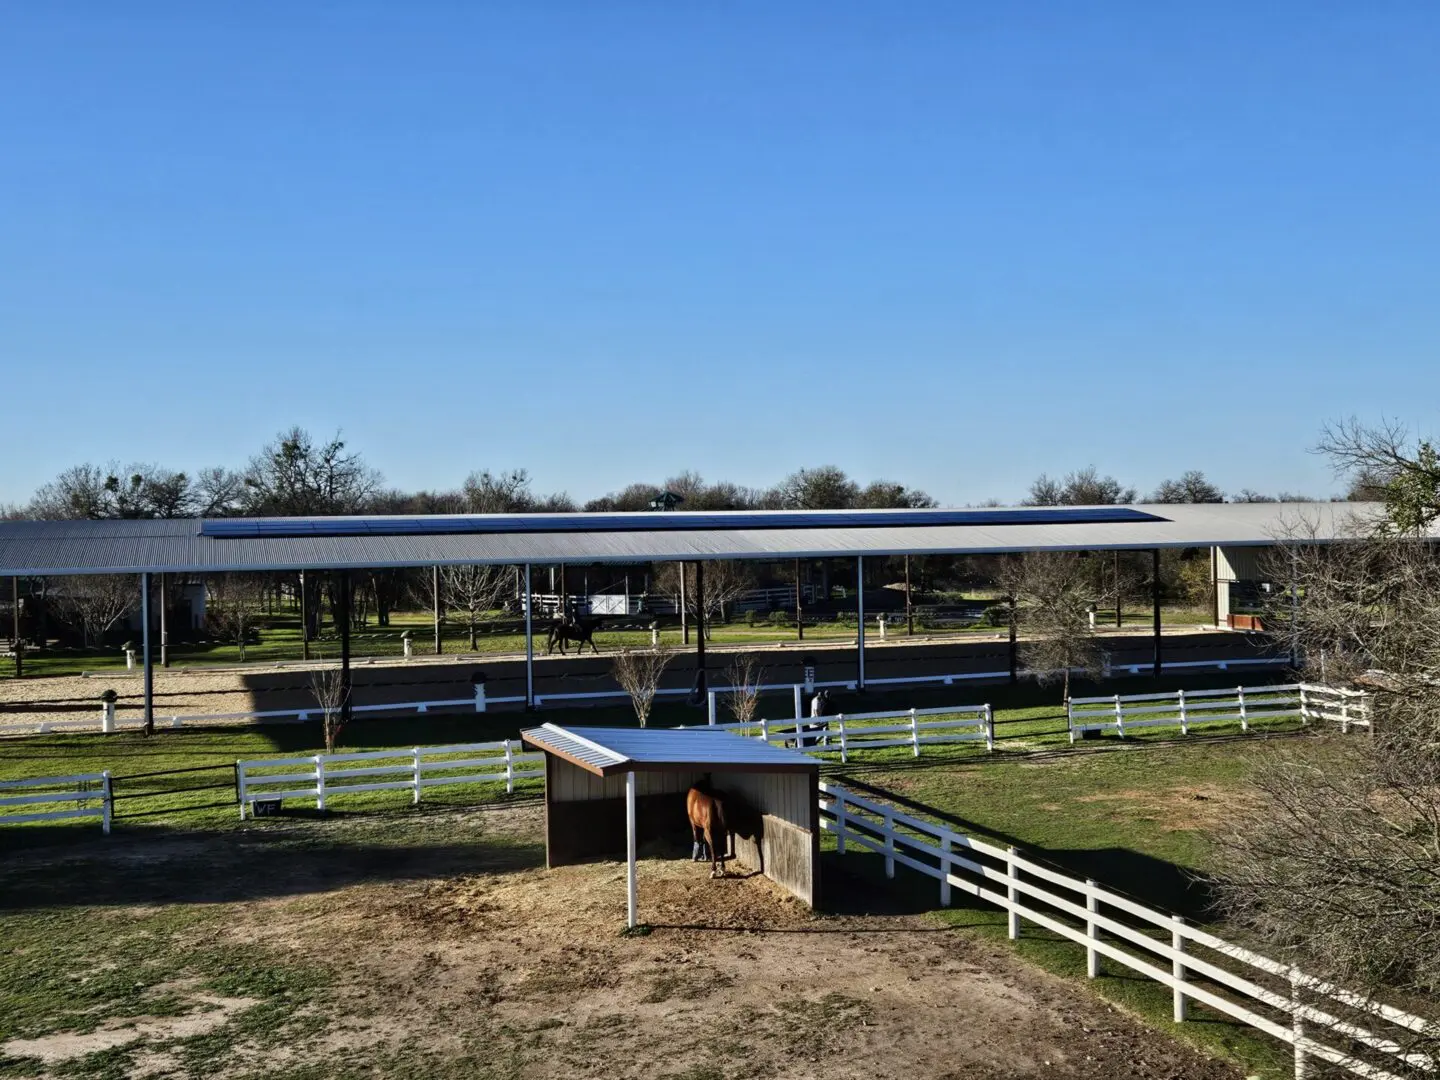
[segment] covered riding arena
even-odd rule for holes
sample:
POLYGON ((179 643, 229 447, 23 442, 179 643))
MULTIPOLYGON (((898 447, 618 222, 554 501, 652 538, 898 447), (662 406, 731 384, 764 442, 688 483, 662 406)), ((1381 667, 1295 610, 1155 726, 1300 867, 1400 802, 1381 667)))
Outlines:
POLYGON ((658 840, 690 842, 685 799, 690 787, 706 781, 723 800, 736 863, 765 876, 813 909, 820 900, 818 761, 803 754, 720 731, 545 726, 523 730, 523 741, 545 753, 545 834, 547 866, 551 868, 624 853, 627 861, 628 926, 637 926, 636 860, 640 844, 658 840))

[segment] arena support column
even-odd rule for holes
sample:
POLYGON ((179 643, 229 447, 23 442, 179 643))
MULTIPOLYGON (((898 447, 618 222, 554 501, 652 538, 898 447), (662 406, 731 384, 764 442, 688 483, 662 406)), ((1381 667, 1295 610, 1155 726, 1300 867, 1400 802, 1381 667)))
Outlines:
POLYGON ((151 576, 148 572, 140 574, 141 600, 143 693, 143 718, 144 730, 147 735, 153 732, 154 726, 153 695, 153 670, 151 644, 151 617, 150 608, 151 576))
POLYGON ((706 637, 708 622, 706 615, 704 587, 704 561, 695 561, 696 576, 694 602, 696 609, 695 615, 696 641, 696 674, 693 694, 698 703, 704 703, 707 695, 706 648, 706 637))
POLYGON ((626 775, 625 797, 626 803, 627 893, 627 928, 634 929, 637 924, 637 833, 636 810, 636 773, 630 770, 626 775))
POLYGON ((864 593, 864 563, 863 556, 857 556, 857 598, 858 602, 857 615, 858 630, 857 637, 857 691, 865 691, 865 616, 864 593))
POLYGON ((1152 572, 1151 576, 1153 617, 1153 675, 1158 678, 1162 672, 1162 645, 1161 630, 1162 626, 1160 576, 1160 549, 1152 549, 1152 572))
POLYGON ((343 570, 338 573, 335 620, 340 634, 341 688, 341 728, 348 725, 353 715, 352 698, 351 645, 351 624, 352 584, 350 572, 343 570))
POLYGON ((525 592, 523 604, 525 624, 526 660, 526 710, 534 710, 534 663, 532 602, 533 598, 531 574, 531 566, 528 562, 524 567, 524 588, 525 592))

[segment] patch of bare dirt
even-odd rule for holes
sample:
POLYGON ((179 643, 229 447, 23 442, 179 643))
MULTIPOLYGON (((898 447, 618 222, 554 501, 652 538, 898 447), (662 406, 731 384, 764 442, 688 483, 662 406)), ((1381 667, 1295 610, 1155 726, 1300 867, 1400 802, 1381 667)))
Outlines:
POLYGON ((1102 792, 1077 797, 1076 801, 1087 803, 1121 803, 1155 816, 1166 831, 1186 830, 1212 830, 1234 820, 1236 814, 1256 810, 1260 804, 1256 797, 1247 793, 1210 784, 1179 785, 1162 791, 1150 790, 1123 790, 1102 792))
POLYGON ((438 1047, 481 1039, 521 1077, 656 1077, 715 1074, 730 1077, 1053 1077, 1222 1078, 1239 1074, 1118 1013, 1086 990, 1035 970, 1004 950, 919 917, 818 916, 761 876, 709 880, 707 868, 677 857, 643 859, 638 870, 641 920, 652 928, 646 936, 624 936, 625 870, 614 862, 544 869, 490 870, 419 883, 356 886, 298 906, 292 901, 239 905, 231 915, 236 934, 337 961, 349 970, 329 1042, 392 1048, 410 1039, 438 1047))
POLYGON ((157 1041, 186 1038, 207 1033, 223 1025, 235 1013, 259 1003, 254 999, 222 997, 217 995, 192 992, 187 997, 197 1008, 178 1016, 144 1017, 108 1022, 88 1033, 64 1032, 33 1039, 13 1039, 0 1045, 0 1054, 21 1058, 34 1057, 49 1065, 128 1044, 142 1038, 157 1041))

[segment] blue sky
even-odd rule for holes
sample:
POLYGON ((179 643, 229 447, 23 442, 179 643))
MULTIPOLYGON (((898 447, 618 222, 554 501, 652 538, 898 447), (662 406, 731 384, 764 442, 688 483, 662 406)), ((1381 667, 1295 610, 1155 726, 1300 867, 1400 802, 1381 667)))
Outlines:
POLYGON ((0 501, 18 501, 63 467, 85 460, 149 460, 180 468, 240 463, 284 426, 339 430, 399 487, 450 487, 475 468, 528 467, 540 488, 585 497, 685 468, 762 486, 807 463, 921 485, 946 503, 1018 498, 1034 475, 1090 464, 1143 488, 1192 467, 1226 488, 1333 490, 1327 466, 1308 452, 1324 419, 1397 417, 1428 432, 1440 389, 1440 175, 1440 8, 1430 3, 997 4, 729 3, 69 3, 0 7, 0 401, 0 501))

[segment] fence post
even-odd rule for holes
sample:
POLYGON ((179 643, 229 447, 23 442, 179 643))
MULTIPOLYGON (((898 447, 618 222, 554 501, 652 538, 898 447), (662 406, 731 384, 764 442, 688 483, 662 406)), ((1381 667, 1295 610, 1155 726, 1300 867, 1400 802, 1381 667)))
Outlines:
POLYGON ((315 755, 312 759, 315 770, 317 797, 317 810, 325 810, 325 792, 324 763, 322 755, 315 755))
POLYGON ((993 709, 988 703, 983 706, 983 716, 987 749, 990 753, 994 751, 994 732, 993 709))
POLYGON ((1309 1072, 1308 1065, 1308 1057, 1304 1049, 1305 1035, 1301 1011, 1300 989, 1301 977, 1298 969, 1292 966, 1290 970, 1292 1030, 1294 1049, 1294 1074, 1297 1080, 1306 1080, 1309 1072))
POLYGON ((1309 719, 1307 695, 1306 694, 1306 686, 1302 682, 1299 686, 1300 712, 1302 721, 1302 725, 1308 725, 1309 719))
MULTIPOLYGON (((1180 985, 1175 985, 1173 989, 1173 1021, 1177 1023, 1186 1021, 1188 1017, 1188 999, 1180 985)), ((1172 915, 1172 948, 1177 954, 1184 952, 1185 941, 1180 929, 1184 926, 1184 918, 1179 915, 1172 915)), ((1172 959, 1172 975, 1181 985, 1186 980, 1186 967, 1178 954, 1172 959)))
POLYGON ((1188 721, 1186 709, 1185 695, 1183 689, 1177 691, 1180 727, 1182 735, 1188 735, 1188 721))
POLYGON ((885 829, 885 872, 887 878, 893 879, 895 874, 895 862, 894 857, 895 849, 893 812, 887 808, 883 814, 883 818, 885 829))
POLYGON ((1348 734, 1350 726, 1349 707, 1348 701, 1343 698, 1339 702, 1340 714, 1340 726, 1342 735, 1348 734))
POLYGON ((412 749, 413 777, 413 792, 412 805, 418 805, 421 800, 422 785, 421 750, 418 746, 412 749))
POLYGON ((1237 695, 1239 706, 1239 714, 1242 733, 1248 733, 1248 720, 1243 686, 1237 688, 1237 695))
POLYGON ((1075 729, 1073 713, 1073 705, 1071 700, 1067 698, 1066 702, 1067 720, 1069 739, 1072 746, 1075 741, 1075 729))
POLYGON ((837 832, 837 854, 843 856, 846 852, 846 839, 847 815, 844 789, 838 789, 833 793, 837 832))
POLYGON ((713 727, 717 721, 717 702, 716 691, 710 689, 707 693, 707 724, 713 727))
POLYGON ((793 692, 794 716, 797 724, 797 728, 804 718, 803 703, 803 687, 799 684, 793 684, 792 688, 793 692))
POLYGON ((913 752, 913 756, 919 757, 920 751, 917 710, 913 707, 909 710, 910 714, 910 720, 913 752))
POLYGON ((768 720, 762 717, 760 721, 761 737, 762 741, 768 745, 769 741, 768 720))
POLYGON ((948 833, 941 838, 941 853, 940 867, 941 871, 940 900, 942 906, 949 906, 951 902, 951 888, 949 877, 952 867, 950 858, 952 841, 948 833))
MULTIPOLYGON (((1011 940, 1017 940, 1020 936, 1020 917, 1015 908, 1019 901, 1019 892, 1015 885, 1011 884, 1007 888, 1007 895, 1010 905, 1008 909, 1008 935, 1011 940)), ((1018 880, 1019 872, 1015 859, 1017 850, 1013 845, 1007 848, 1006 862, 1007 866, 1007 877, 1013 881, 1018 880)))
POLYGON ((241 763, 238 759, 235 764, 237 799, 239 803, 239 815, 242 823, 245 819, 246 791, 246 779, 244 770, 241 763))
POLYGON ((478 681, 474 683, 475 711, 478 713, 483 713, 487 711, 486 691, 486 684, 482 681, 478 681))
POLYGON ((504 742, 504 750, 506 777, 506 788, 507 794, 513 794, 514 790, 514 759, 512 741, 507 738, 504 742))
POLYGON ((1125 735, 1123 709, 1118 692, 1114 697, 1114 703, 1116 722, 1118 733, 1122 739, 1125 735))
MULTIPOLYGON (((113 800, 111 774, 109 770, 103 770, 102 775, 102 830, 105 835, 109 835, 111 830, 113 800)), ((20 647, 17 643, 16 648, 20 647)))
MULTIPOLYGON (((1087 911, 1093 915, 1099 912, 1099 900, 1096 890, 1096 882, 1092 879, 1086 879, 1085 885, 1086 905, 1087 911)), ((1100 953, 1091 946, 1087 946, 1086 952, 1087 968, 1087 976, 1092 979, 1097 978, 1100 973, 1100 953)), ((1092 941, 1098 940, 1099 928, 1094 918, 1086 918, 1086 937, 1092 941)))
POLYGON ((845 726, 843 714, 837 714, 837 721, 840 737, 841 759, 842 763, 847 763, 847 743, 845 726))

